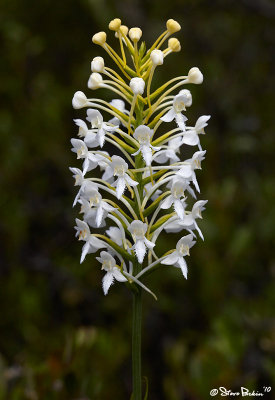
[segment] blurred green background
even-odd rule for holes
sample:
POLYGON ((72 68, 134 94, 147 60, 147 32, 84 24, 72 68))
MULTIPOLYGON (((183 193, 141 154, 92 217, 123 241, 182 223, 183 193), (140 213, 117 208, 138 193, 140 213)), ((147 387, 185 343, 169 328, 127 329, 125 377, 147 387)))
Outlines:
MULTIPOLYGON (((1 308, 0 331, 0 400, 89 400, 129 399, 131 388, 131 295, 123 285, 115 284, 107 297, 103 296, 101 285, 102 272, 91 254, 83 264, 79 264, 81 246, 74 238, 74 219, 78 212, 70 206, 76 193, 68 166, 79 166, 70 150, 70 138, 77 133, 71 118, 80 118, 83 112, 71 110, 71 98, 76 90, 89 91, 86 87, 92 57, 103 54, 101 49, 91 43, 92 34, 106 29, 111 18, 120 17, 128 27, 141 26, 146 42, 150 44, 165 28, 167 18, 178 19, 183 29, 177 35, 182 44, 182 52, 171 55, 157 71, 155 85, 177 75, 184 75, 192 66, 197 66, 204 72, 205 80, 202 86, 192 86, 193 104, 187 115, 191 123, 202 114, 212 114, 206 136, 202 138, 203 148, 207 149, 207 157, 198 176, 201 188, 201 199, 209 199, 201 226, 206 238, 191 250, 188 281, 184 280, 179 270, 164 267, 145 281, 158 296, 159 302, 144 294, 143 355, 143 372, 149 379, 149 400, 203 400, 209 398, 209 390, 221 386, 237 391, 243 386, 263 392, 263 386, 275 386, 274 347, 275 343, 273 278, 275 274, 274 248, 275 194, 272 165, 274 157, 274 68, 273 64, 275 4, 268 0, 169 0, 120 1, 102 0, 74 0, 60 1, 2 0, 0 5, 1 73, 1 105, 0 118, 1 142, 1 210, 0 225, 1 239, 0 300, 1 308)), ((108 42, 116 44, 110 31, 108 42)), ((104 96, 99 90, 95 95, 104 96)), ((263 398, 271 398, 272 392, 263 398)))

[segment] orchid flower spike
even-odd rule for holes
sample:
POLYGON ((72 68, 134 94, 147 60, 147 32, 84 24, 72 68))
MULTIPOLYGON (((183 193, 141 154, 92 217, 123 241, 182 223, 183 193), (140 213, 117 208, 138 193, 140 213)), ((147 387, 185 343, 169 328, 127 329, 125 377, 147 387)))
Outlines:
POLYGON ((103 87, 107 98, 89 98, 81 91, 76 91, 72 100, 74 110, 87 108, 86 121, 75 116, 76 133, 78 137, 71 139, 72 151, 81 164, 76 167, 69 167, 78 190, 72 205, 80 208, 81 219, 76 219, 76 235, 83 243, 80 262, 84 262, 88 254, 101 251, 98 259, 105 273, 102 283, 104 294, 108 293, 111 285, 116 281, 123 282, 136 294, 140 288, 155 296, 143 283, 142 278, 148 273, 159 268, 161 264, 179 267, 187 279, 187 266, 185 258, 195 243, 196 236, 204 238, 199 223, 207 200, 196 200, 200 189, 197 177, 206 153, 201 146, 210 115, 201 115, 193 127, 186 123, 189 109, 192 105, 192 95, 190 90, 185 88, 185 84, 202 84, 203 75, 197 66, 185 71, 181 77, 174 77, 153 90, 155 76, 160 66, 165 69, 171 54, 177 55, 181 48, 181 43, 175 36, 181 29, 179 22, 168 18, 165 29, 150 47, 142 41, 142 30, 138 27, 128 29, 118 17, 109 22, 110 33, 117 39, 118 48, 112 48, 104 31, 95 33, 92 38, 93 43, 101 46, 107 57, 97 56, 92 59, 88 87, 93 90, 103 87), (182 232, 182 238, 169 249, 169 241, 165 241, 165 234, 182 232), (197 146, 192 157, 183 157, 186 146, 197 146), (114 68, 108 63, 107 56, 111 59, 114 68), (163 122, 171 123, 171 127, 163 122))

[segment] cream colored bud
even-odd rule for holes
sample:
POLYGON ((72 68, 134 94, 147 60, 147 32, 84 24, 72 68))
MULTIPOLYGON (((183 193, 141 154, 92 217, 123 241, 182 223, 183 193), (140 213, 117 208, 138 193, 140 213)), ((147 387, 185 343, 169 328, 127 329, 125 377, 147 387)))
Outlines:
POLYGON ((72 105, 74 109, 79 109, 86 106, 88 102, 87 99, 86 95, 81 91, 77 91, 74 95, 72 101, 72 105))
POLYGON ((203 81, 203 75, 199 69, 200 68, 194 67, 190 69, 188 73, 188 79, 189 83, 197 84, 201 84, 203 81))
POLYGON ((140 39, 142 35, 142 30, 140 28, 136 27, 137 28, 131 28, 129 32, 129 35, 132 41, 134 42, 138 42, 140 39))
POLYGON ((121 25, 121 20, 118 18, 116 18, 112 20, 109 24, 109 29, 115 31, 119 30, 119 29, 121 25))
POLYGON ((91 63, 91 68, 92 72, 101 73, 103 73, 104 69, 104 60, 103 58, 98 56, 93 59, 91 63))
POLYGON ((98 73, 95 72, 91 74, 88 81, 88 88, 89 88, 93 90, 100 88, 103 80, 102 76, 98 73))
POLYGON ((145 85, 145 83, 143 79, 138 77, 134 77, 136 78, 132 78, 130 82, 130 87, 134 94, 137 95, 139 94, 142 95, 144 91, 145 85))
POLYGON ((172 52, 179 52, 181 49, 181 45, 178 39, 174 38, 170 38, 168 41, 168 44, 169 50, 170 48, 172 52))
POLYGON ((151 52, 150 57, 152 61, 153 65, 162 65, 163 63, 164 55, 163 57, 163 52, 160 50, 159 50, 156 49, 151 52))
POLYGON ((181 27, 180 24, 176 21, 172 19, 169 19, 166 24, 167 29, 170 33, 174 33, 179 31, 180 29, 181 31, 181 27))
POLYGON ((105 32, 101 31, 103 32, 99 32, 94 35, 93 35, 92 39, 93 43, 97 44, 102 46, 106 41, 107 36, 105 32))
MULTIPOLYGON (((126 36, 127 36, 129 30, 127 26, 123 25, 122 26, 121 24, 120 29, 119 31, 126 36)), ((115 37, 118 38, 118 32, 115 32, 115 37)))

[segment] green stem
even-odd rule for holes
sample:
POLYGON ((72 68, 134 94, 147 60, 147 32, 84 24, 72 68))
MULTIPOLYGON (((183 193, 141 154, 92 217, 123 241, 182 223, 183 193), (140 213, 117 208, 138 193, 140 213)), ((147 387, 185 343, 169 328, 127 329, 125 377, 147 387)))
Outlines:
MULTIPOLYGON (((142 392, 141 369, 141 337, 142 315, 142 292, 139 287, 138 290, 133 293, 133 315, 132 338, 132 368, 133 390, 133 400, 142 400, 142 392)), ((136 263, 135 268, 135 274, 141 271, 141 265, 136 263)))

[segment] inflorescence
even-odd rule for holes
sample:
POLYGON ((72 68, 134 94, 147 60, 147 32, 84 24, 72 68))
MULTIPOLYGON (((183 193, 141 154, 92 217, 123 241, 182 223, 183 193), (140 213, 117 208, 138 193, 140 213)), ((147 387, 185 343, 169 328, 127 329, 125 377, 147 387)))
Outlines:
POLYGON ((156 297, 141 281, 141 278, 162 264, 175 266, 180 268, 185 278, 187 278, 187 266, 185 258, 196 241, 197 233, 203 239, 202 233, 197 223, 208 200, 196 200, 196 193, 200 191, 195 172, 201 168, 201 162, 204 158, 206 151, 202 149, 199 136, 203 134, 210 116, 200 116, 194 126, 189 126, 184 111, 192 105, 192 95, 188 89, 182 89, 176 94, 171 94, 186 84, 201 84, 204 76, 197 67, 191 68, 187 75, 173 78, 152 92, 152 81, 155 70, 165 63, 165 58, 170 54, 182 50, 179 40, 170 36, 181 29, 179 23, 171 19, 167 21, 165 30, 147 51, 144 41, 139 45, 142 35, 141 28, 130 28, 121 24, 121 20, 117 18, 110 22, 109 27, 119 41, 120 55, 107 43, 107 36, 105 32, 99 32, 92 37, 93 42, 104 49, 118 67, 120 73, 106 66, 103 57, 95 57, 91 63, 91 74, 88 81, 88 88, 95 90, 101 88, 108 89, 117 97, 110 102, 96 98, 88 98, 81 90, 75 93, 72 103, 74 109, 87 108, 87 122, 78 118, 73 121, 78 127, 79 139, 71 138, 72 150, 83 161, 82 168, 70 168, 75 178, 75 185, 80 187, 73 204, 79 204, 83 220, 76 219, 76 237, 84 242, 81 257, 82 263, 88 253, 94 253, 101 249, 100 255, 97 259, 105 272, 103 279, 103 288, 105 295, 114 281, 126 282, 134 288, 137 284, 156 297), (186 231, 173 249, 159 256, 155 251, 155 246, 160 235, 166 232, 180 232, 186 231), (181 161, 180 148, 184 145, 198 147, 191 158, 181 161), (103 172, 101 178, 87 177, 87 173, 98 167, 103 172), (162 133, 158 132, 168 123, 175 122, 176 127, 162 133), (111 155, 104 148, 106 143, 120 153, 111 155), (187 195, 195 200, 191 209, 187 210, 187 195), (167 48, 161 49, 168 38, 167 48), (131 60, 133 67, 129 66, 127 60, 131 60))

